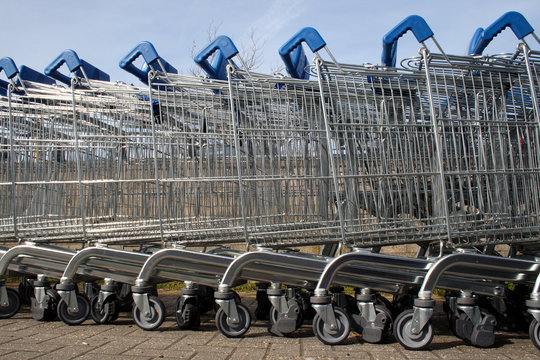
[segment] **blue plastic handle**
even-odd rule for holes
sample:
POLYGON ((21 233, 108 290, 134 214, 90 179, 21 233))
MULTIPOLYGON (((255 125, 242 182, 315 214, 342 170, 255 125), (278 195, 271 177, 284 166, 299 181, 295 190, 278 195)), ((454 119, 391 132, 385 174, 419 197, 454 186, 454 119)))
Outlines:
POLYGON ((231 59, 238 54, 238 50, 232 40, 228 36, 221 35, 216 38, 194 57, 194 61, 207 73, 209 77, 215 79, 226 80, 226 70, 227 60, 231 59), (209 58, 217 51, 217 55, 212 64, 209 62, 209 58))
POLYGON ((392 67, 396 65, 397 40, 407 32, 412 31, 418 42, 422 42, 433 36, 433 32, 424 19, 418 15, 411 15, 406 18, 397 25, 386 34, 384 35, 383 40, 382 64, 385 66, 392 67))
POLYGON ((89 79, 106 81, 110 81, 110 76, 106 73, 85 61, 80 59, 75 51, 68 49, 63 52, 50 64, 45 68, 44 73, 52 78, 68 85, 71 83, 70 77, 63 74, 58 71, 61 66, 65 64, 71 73, 74 73, 78 76, 82 76, 81 66, 89 79))
POLYGON ((81 61, 75 51, 68 49, 63 52, 56 58, 45 68, 44 73, 48 76, 61 82, 69 85, 71 81, 70 77, 67 76, 59 72, 58 70, 61 66, 65 64, 68 68, 71 73, 79 69, 81 65, 81 61))
POLYGON ((159 56, 152 43, 146 41, 142 41, 137 45, 123 58, 119 61, 119 66, 123 69, 137 77, 141 82, 146 83, 148 82, 148 74, 152 68, 158 71, 177 74, 178 72, 176 68, 175 68, 159 56), (135 60, 142 56, 146 66, 142 70, 133 64, 135 60), (163 69, 160 65, 160 62, 163 66, 163 69))
POLYGON ((469 49, 468 54, 470 55, 474 55, 474 50, 481 39, 482 34, 484 30, 482 27, 479 27, 474 33, 469 45, 469 49))
POLYGON ((39 72, 34 70, 28 66, 22 65, 20 68, 20 77, 22 80, 49 85, 52 85, 56 83, 53 79, 39 72))
POLYGON ((1 59, 0 60, 0 72, 3 70, 5 73, 7 78, 9 79, 13 79, 19 72, 15 63, 10 57, 5 57, 1 59))
POLYGON ((317 30, 311 27, 305 27, 298 32, 283 45, 279 48, 279 53, 285 65, 287 71, 293 78, 304 79, 309 79, 309 74, 304 71, 304 70, 308 63, 307 57, 301 45, 305 43, 308 45, 312 52, 318 51, 326 45, 326 43, 317 30))
POLYGON ((473 51, 469 53, 473 55, 480 55, 494 38, 506 28, 510 27, 518 39, 521 39, 535 31, 522 14, 512 11, 504 14, 488 27, 483 32, 473 51))

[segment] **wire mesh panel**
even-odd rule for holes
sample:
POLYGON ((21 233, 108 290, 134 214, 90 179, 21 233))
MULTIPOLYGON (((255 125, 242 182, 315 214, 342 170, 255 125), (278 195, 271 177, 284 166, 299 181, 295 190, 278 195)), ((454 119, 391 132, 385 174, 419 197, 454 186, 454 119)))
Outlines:
POLYGON ((85 226, 84 235, 87 240, 111 243, 146 243, 162 240, 160 230, 160 213, 157 199, 158 195, 154 162, 155 146, 153 139, 153 123, 157 120, 152 117, 151 103, 148 96, 148 90, 115 83, 92 81, 89 89, 79 89, 74 92, 74 108, 73 117, 76 124, 78 165, 77 165, 80 190, 82 214, 85 226))
POLYGON ((147 91, 124 85, 96 81, 89 87, 81 87, 73 91, 59 87, 33 85, 20 95, 14 95, 2 119, 12 131, 7 131, 10 142, 5 147, 6 166, 15 169, 3 175, 2 197, 11 208, 3 207, 2 233, 13 238, 43 242, 85 242, 89 241, 144 242, 160 240, 158 214, 151 199, 156 197, 153 145, 151 139, 151 111, 147 91), (146 235, 140 238, 141 230, 146 231, 146 235))
POLYGON ((334 166, 333 170, 337 176, 339 187, 339 201, 344 219, 345 239, 348 245, 372 246, 436 240, 443 236, 446 229, 440 205, 432 196, 431 188, 437 175, 433 133, 429 113, 429 102, 425 95, 425 82, 422 75, 411 72, 383 71, 373 68, 348 65, 337 66, 331 63, 318 63, 317 68, 321 86, 334 166))
POLYGON ((158 86, 154 98, 159 104, 159 110, 162 120, 156 131, 160 151, 158 155, 159 179, 163 202, 164 232, 167 237, 190 245, 235 242, 264 246, 278 246, 320 244, 340 241, 335 232, 336 215, 329 198, 329 174, 325 142, 321 142, 321 122, 319 96, 312 83, 264 78, 241 78, 238 72, 226 82, 190 78, 168 74, 168 86, 158 86))
POLYGON ((3 129, 7 138, 3 161, 6 171, 2 176, 2 200, 3 234, 11 234, 11 239, 47 237, 51 235, 70 241, 75 237, 80 237, 82 227, 76 179, 76 168, 69 165, 74 161, 72 125, 71 92, 58 89, 40 90, 21 95, 10 94, 11 100, 3 110, 2 119, 4 124, 3 129))
POLYGON ((449 240, 448 246, 460 246, 533 241, 537 238, 540 208, 538 200, 539 182, 538 122, 532 114, 531 87, 524 67, 453 57, 451 65, 431 53, 429 62, 421 61, 421 71, 388 69, 319 63, 318 71, 335 162, 334 170, 337 174, 347 243, 353 246, 369 246, 449 240))
POLYGON ((483 62, 466 58, 452 57, 452 67, 444 60, 432 55, 426 73, 430 80, 436 125, 440 130, 443 182, 447 202, 450 237, 455 245, 474 245, 536 241, 538 237, 540 208, 540 161, 538 119, 534 114, 531 93, 533 88, 524 66, 498 61, 483 62))

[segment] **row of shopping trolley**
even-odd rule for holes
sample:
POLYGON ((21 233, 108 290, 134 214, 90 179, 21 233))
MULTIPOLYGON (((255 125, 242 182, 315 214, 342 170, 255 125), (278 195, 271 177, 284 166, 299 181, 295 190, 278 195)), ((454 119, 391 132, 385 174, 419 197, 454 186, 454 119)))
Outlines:
POLYGON ((242 337, 249 329, 252 315, 233 288, 248 281, 258 283, 256 317, 271 319, 270 332, 281 337, 295 332, 310 315, 315 335, 326 344, 342 344, 354 329, 367 342, 379 343, 392 334, 407 349, 425 349, 433 339, 434 290, 441 289, 446 297, 445 308, 452 332, 475 346, 488 347, 495 343, 495 328, 529 321, 530 340, 540 349, 540 264, 537 260, 540 226, 540 145, 539 86, 540 52, 531 50, 525 37, 540 41, 522 14, 509 11, 490 26, 475 32, 468 56, 445 55, 425 20, 415 14, 406 18, 383 37, 382 65, 353 65, 337 62, 317 30, 304 27, 278 50, 289 75, 265 75, 246 70, 231 39, 220 35, 194 58, 209 76, 201 77, 181 75, 157 53, 151 42, 142 42, 120 61, 120 66, 140 79, 144 87, 109 81, 109 76, 67 49, 41 73, 3 58, 0 65, 9 81, 2 81, 0 140, 0 240, 14 246, 1 249, 0 274, 24 276, 18 292, 0 283, 0 317, 9 318, 18 312, 22 300, 29 300, 33 318, 40 320, 60 319, 71 326, 83 323, 90 315, 98 324, 113 322, 124 307, 132 308, 133 320, 144 330, 158 329, 166 317, 165 306, 157 295, 156 284, 174 281, 185 282, 174 313, 180 329, 197 328, 201 314, 215 309, 217 329, 228 337, 242 337), (515 53, 484 57, 482 53, 489 43, 508 26, 520 41, 515 53), (398 39, 410 30, 422 46, 418 56, 396 64, 398 39), (387 255, 387 247, 417 244, 417 257, 387 255), (424 43, 431 38, 439 51, 431 52, 424 43), (316 55, 310 64, 304 50, 308 48, 316 55), (355 288, 355 297, 344 294, 343 287, 355 288))

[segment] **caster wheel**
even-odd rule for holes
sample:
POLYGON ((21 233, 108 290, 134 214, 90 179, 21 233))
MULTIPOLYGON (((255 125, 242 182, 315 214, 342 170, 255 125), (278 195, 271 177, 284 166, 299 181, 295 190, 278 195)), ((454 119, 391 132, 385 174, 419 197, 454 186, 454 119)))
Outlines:
POLYGON ((180 304, 178 303, 177 305, 176 320, 179 328, 183 330, 190 330, 197 329, 200 325, 200 314, 198 308, 193 304, 189 303, 184 305, 183 309, 179 309, 180 304))
POLYGON ((405 348, 411 350, 421 350, 427 347, 431 342, 433 338, 433 329, 430 321, 428 322, 421 331, 420 333, 415 335, 411 333, 411 329, 414 310, 406 310, 397 317, 394 323, 394 334, 399 343, 405 348))
POLYGON ((6 288, 9 305, 5 307, 0 306, 0 319, 6 319, 11 317, 15 315, 19 310, 21 306, 21 301, 22 303, 21 297, 18 292, 12 289, 6 288))
POLYGON ((61 299, 57 292, 52 289, 47 289, 44 300, 43 300, 45 305, 43 307, 39 306, 34 296, 31 299, 31 310, 32 316, 35 320, 40 321, 52 321, 56 319, 57 315, 57 306, 61 299))
POLYGON ((230 322, 225 312, 221 308, 217 311, 215 319, 218 329, 221 333, 227 337, 231 338, 235 338, 243 336, 250 328, 251 316, 247 307, 241 304, 236 304, 237 308, 239 317, 239 323, 234 323, 230 322))
POLYGON ((535 319, 533 321, 532 319, 529 329, 529 335, 532 342, 535 346, 536 348, 540 350, 540 326, 539 322, 535 319))
POLYGON ((337 325, 337 329, 331 329, 326 325, 322 319, 318 314, 314 317, 312 326, 315 334, 320 341, 328 345, 334 345, 339 344, 346 340, 350 333, 350 324, 351 322, 348 315, 345 311, 338 307, 334 307, 334 311, 337 325))
POLYGON ((113 299, 109 298, 100 306, 98 302, 99 295, 95 295, 90 301, 90 313, 94 321, 98 324, 106 324, 111 322, 114 320, 113 318, 119 307, 117 302, 113 299))
MULTIPOLYGON (((301 306, 293 299, 294 300, 289 300, 289 307, 295 306, 296 308, 296 326, 295 331, 301 327, 304 321, 304 312, 301 306)), ((272 324, 276 324, 278 321, 279 316, 279 312, 275 309, 273 305, 272 305, 270 309, 269 315, 270 321, 271 319, 272 324)))
POLYGON ((158 328, 163 322, 165 318, 165 306, 161 300, 157 296, 149 295, 150 310, 150 314, 147 316, 141 313, 140 309, 136 306, 133 306, 133 317, 136 323, 141 329, 146 330, 154 330, 158 328))
POLYGON ((71 312, 68 308, 67 304, 62 299, 58 304, 57 313, 59 318, 65 323, 69 325, 78 325, 85 321, 88 317, 90 313, 90 304, 88 299, 85 295, 77 293, 78 311, 76 312, 71 312))

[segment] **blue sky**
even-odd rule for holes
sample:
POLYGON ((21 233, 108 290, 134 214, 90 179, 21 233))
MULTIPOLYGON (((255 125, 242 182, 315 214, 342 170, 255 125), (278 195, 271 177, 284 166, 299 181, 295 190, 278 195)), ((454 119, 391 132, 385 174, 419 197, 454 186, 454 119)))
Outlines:
MULTIPOLYGON (((140 41, 145 40, 152 42, 161 56, 183 73, 188 73, 192 67, 191 51, 194 40, 199 50, 205 45, 209 24, 219 25, 218 33, 230 36, 237 45, 246 44, 251 28, 262 45, 264 62, 258 71, 267 72, 281 64, 277 49, 301 27, 310 26, 317 28, 338 60, 347 63, 380 63, 382 36, 396 24, 408 15, 417 14, 425 18, 445 52, 453 54, 464 54, 474 31, 480 26, 486 27, 506 11, 514 10, 523 13, 540 36, 540 0, 441 1, 363 1, 276 0, 258 1, 163 0, 145 1, 136 0, 126 1, 102 0, 83 1, 51 0, 20 0, 2 2, 4 36, 0 56, 11 56, 19 66, 23 64, 41 71, 64 49, 72 48, 84 59, 111 75, 111 79, 137 83, 136 79, 118 67, 118 61, 140 41)), ((518 41, 508 29, 487 48, 486 53, 512 52, 518 41)), ((412 35, 408 34, 400 40, 398 58, 415 56, 418 46, 412 35)))

